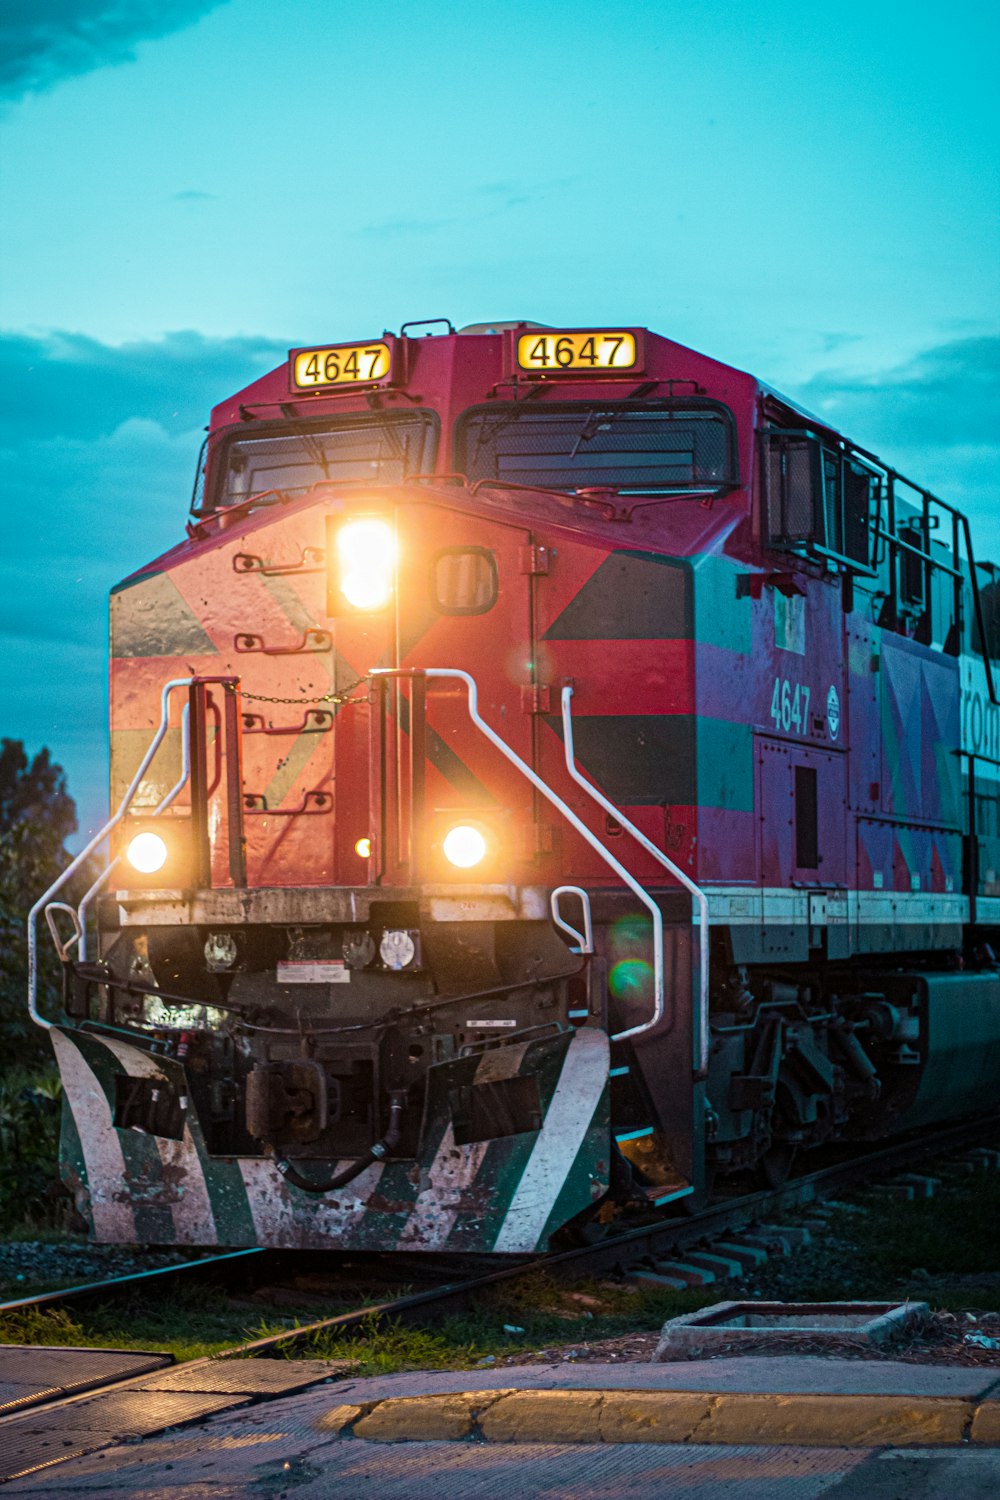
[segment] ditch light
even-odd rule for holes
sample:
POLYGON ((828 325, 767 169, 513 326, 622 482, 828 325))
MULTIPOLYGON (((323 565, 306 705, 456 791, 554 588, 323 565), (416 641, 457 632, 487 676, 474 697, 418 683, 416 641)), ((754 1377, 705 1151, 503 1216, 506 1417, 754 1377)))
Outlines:
POLYGON ((148 830, 134 835, 126 848, 126 860, 137 873, 144 875, 151 875, 160 871, 167 862, 169 852, 165 840, 158 834, 148 830))
POLYGON ((178 888, 190 886, 193 881, 192 827, 190 817, 164 817, 158 818, 130 818, 127 823, 122 850, 122 883, 132 887, 178 888))

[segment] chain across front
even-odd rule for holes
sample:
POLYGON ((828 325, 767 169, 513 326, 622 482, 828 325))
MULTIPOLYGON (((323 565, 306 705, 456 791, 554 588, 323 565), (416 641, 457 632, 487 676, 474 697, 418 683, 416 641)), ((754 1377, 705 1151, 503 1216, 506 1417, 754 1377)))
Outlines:
POLYGON ((323 704, 344 705, 348 703, 360 703, 365 701, 364 697, 351 697, 358 688, 370 680, 367 675, 356 680, 344 689, 311 698, 270 696, 241 690, 241 698, 248 701, 307 707, 323 704))

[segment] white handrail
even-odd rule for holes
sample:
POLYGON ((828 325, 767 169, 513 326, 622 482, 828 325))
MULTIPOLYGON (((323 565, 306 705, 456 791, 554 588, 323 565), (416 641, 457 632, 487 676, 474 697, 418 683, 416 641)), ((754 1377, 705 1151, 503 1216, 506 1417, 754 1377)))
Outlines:
POLYGON ((50 902, 45 909, 44 915, 55 947, 61 961, 65 961, 74 945, 79 943, 81 935, 77 913, 70 904, 62 902, 50 902), (74 925, 74 931, 68 939, 64 940, 60 936, 54 916, 55 911, 62 911, 69 914, 74 925))
POLYGON ((574 780, 645 849, 687 889, 699 904, 700 952, 699 999, 699 1071, 706 1072, 708 1064, 709 906, 707 895, 690 877, 649 840, 636 826, 590 782, 585 779, 576 767, 571 710, 572 686, 563 686, 561 697, 565 760, 567 769, 574 780))
MULTIPOLYGON (((650 1021, 611 1036, 611 1040, 620 1040, 650 1030, 662 1020, 664 1007, 663 924, 660 909, 640 884, 610 852, 564 801, 502 739, 478 713, 478 691, 475 679, 468 673, 459 669, 427 668, 422 670, 426 678, 459 680, 466 685, 469 716, 479 730, 561 814, 650 911, 653 927, 654 983, 654 1010, 650 1021)), ((401 675, 398 668, 373 668, 368 672, 371 677, 401 675)))
POLYGON ((550 909, 553 923, 579 944, 578 952, 585 954, 593 954, 593 936, 590 901, 587 892, 575 885, 560 885, 550 892, 550 909), (580 900, 583 919, 584 933, 580 933, 561 917, 559 898, 565 894, 576 895, 580 900))
POLYGON ((169 696, 177 687, 190 687, 197 679, 189 677, 169 680, 162 689, 160 724, 116 812, 66 868, 32 907, 27 919, 28 973, 28 1007, 30 1018, 43 1029, 51 1029, 54 1024, 40 1015, 37 1006, 37 917, 51 899, 82 865, 122 819, 145 774, 165 736, 169 725, 169 696))
MULTIPOLYGON (((190 748, 189 729, 190 705, 186 702, 182 711, 181 736, 182 766, 179 779, 149 816, 157 817, 172 804, 187 782, 190 771, 190 748)), ((89 908, 101 887, 110 877, 121 861, 121 855, 117 855, 98 876, 81 900, 76 911, 79 939, 79 958, 84 961, 87 955, 86 922, 89 908)))

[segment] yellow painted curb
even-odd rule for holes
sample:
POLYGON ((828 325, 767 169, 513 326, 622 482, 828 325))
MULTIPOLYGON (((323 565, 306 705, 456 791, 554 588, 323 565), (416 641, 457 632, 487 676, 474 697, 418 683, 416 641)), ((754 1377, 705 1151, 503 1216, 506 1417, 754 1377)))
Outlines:
POLYGON ((974 1416, 970 1435, 973 1442, 1000 1446, 1000 1400, 987 1400, 980 1404, 974 1416))
POLYGON ((692 1440, 708 1417, 714 1397, 710 1393, 604 1391, 600 1417, 600 1439, 607 1443, 638 1442, 678 1443, 692 1440), (672 1397, 668 1403, 662 1400, 663 1393, 672 1397))
POLYGON ((394 1398, 334 1407, 316 1423, 321 1430, 372 1441, 394 1442, 472 1439, 506 1443, 703 1443, 728 1445, 759 1444, 860 1447, 954 1445, 967 1441, 1000 1446, 1000 1402, 933 1397, 658 1391, 503 1389, 394 1398))
POLYGON ((487 1441, 506 1442, 599 1442, 598 1425, 602 1393, 582 1390, 560 1391, 542 1390, 537 1391, 517 1391, 505 1395, 483 1413, 480 1423, 481 1432, 487 1441))
POLYGON ((345 1405, 337 1406, 322 1416, 315 1425, 320 1429, 337 1433, 350 1432, 352 1425, 363 1413, 365 1409, 362 1405, 345 1405))
MULTIPOLYGON (((434 1441, 459 1439, 470 1437, 477 1412, 472 1395, 463 1394, 389 1399, 374 1406, 371 1411, 354 1424, 355 1437, 379 1441, 434 1441)), ((490 1396, 484 1395, 484 1404, 488 1404, 490 1396)))
POLYGON ((974 1410, 973 1403, 951 1398, 922 1398, 874 1395, 780 1395, 756 1393, 716 1396, 701 1441, 733 1444, 752 1443, 866 1447, 960 1443, 974 1410))

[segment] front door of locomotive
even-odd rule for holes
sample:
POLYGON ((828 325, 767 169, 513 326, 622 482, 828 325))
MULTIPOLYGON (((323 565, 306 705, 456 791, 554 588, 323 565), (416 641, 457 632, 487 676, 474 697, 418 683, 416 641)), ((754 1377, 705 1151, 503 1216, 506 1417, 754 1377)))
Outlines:
MULTIPOLYGON (((475 678, 480 715, 524 761, 533 764, 531 704, 532 656, 530 575, 523 570, 530 532, 483 516, 426 503, 398 507, 399 591, 395 661, 404 671, 431 668, 461 670, 475 678)), ((402 676, 394 688, 395 744, 387 746, 391 764, 387 788, 387 832, 383 879, 389 885, 459 879, 468 884, 512 881, 513 867, 532 851, 533 794, 529 783, 477 730, 469 717, 467 688, 462 682, 427 679, 422 714, 419 683, 402 676), (480 832, 487 849, 482 859, 466 866, 453 864, 444 849, 445 837, 458 820, 480 832), (422 807, 412 805, 412 756, 424 760, 422 807), (422 747, 411 741, 422 730, 422 747)))

